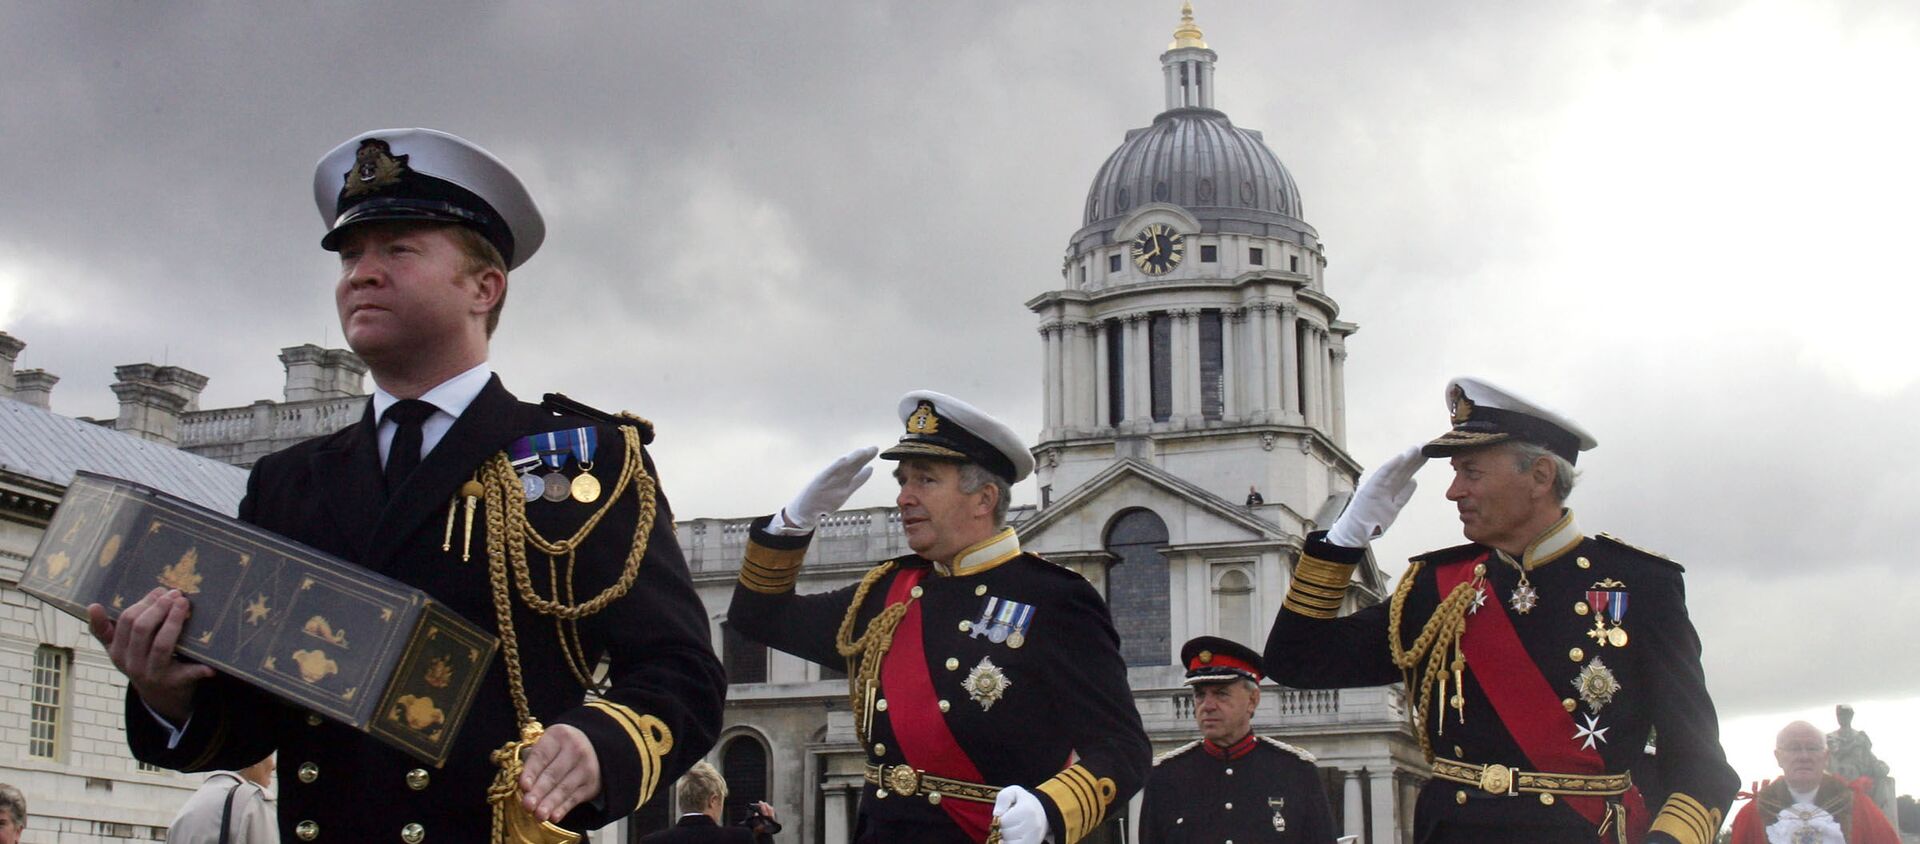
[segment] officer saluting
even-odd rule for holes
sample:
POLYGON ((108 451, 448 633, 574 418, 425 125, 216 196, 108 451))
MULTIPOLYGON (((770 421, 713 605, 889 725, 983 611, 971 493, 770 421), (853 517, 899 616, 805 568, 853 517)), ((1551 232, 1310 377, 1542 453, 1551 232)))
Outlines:
POLYGON ((725 679, 709 643, 707 621, 675 539, 669 507, 642 446, 650 432, 636 417, 612 417, 559 400, 547 406, 519 402, 489 369, 489 340, 504 305, 509 273, 531 257, 543 241, 545 224, 521 182, 497 158, 462 138, 423 128, 369 132, 339 145, 318 163, 313 190, 327 231, 320 245, 340 255, 336 300, 344 337, 373 373, 375 391, 360 422, 265 457, 254 466, 239 518, 416 587, 503 640, 442 767, 432 770, 368 736, 172 656, 190 604, 178 591, 150 594, 111 623, 95 608, 92 627, 130 682, 125 725, 137 759, 183 771, 242 767, 277 749, 283 771, 278 808, 283 839, 306 841, 564 841, 630 813, 707 752, 718 731, 725 679), (605 658, 604 683, 592 679, 605 658))
POLYGON ((1416 842, 1646 841, 1704 844, 1713 840, 1738 783, 1718 742, 1716 716, 1701 673, 1699 640, 1686 613, 1680 565, 1607 536, 1583 534, 1563 504, 1574 483, 1573 461, 1597 442, 1571 420, 1479 379, 1458 378, 1446 388, 1453 429, 1431 442, 1386 460, 1363 480, 1346 510, 1328 532, 1311 534, 1264 653, 1273 678, 1292 687, 1318 688, 1378 685, 1405 680, 1416 730, 1434 771, 1415 808, 1416 842), (1335 618, 1353 568, 1413 495, 1413 475, 1428 457, 1450 457, 1455 476, 1446 496, 1457 504, 1468 543, 1415 557, 1388 604, 1335 618), (1628 774, 1658 728, 1657 773, 1670 794, 1652 816, 1628 774))
POLYGON ((1310 752, 1252 732, 1251 719, 1260 701, 1261 655, 1246 646, 1219 637, 1198 637, 1184 644, 1180 658, 1187 667, 1185 683, 1193 689, 1196 716, 1203 738, 1158 757, 1144 789, 1140 844, 1185 844, 1189 842, 1307 842, 1331 844, 1335 835, 1327 796, 1310 752))
POLYGON ((826 468, 784 510, 755 522, 728 617, 745 636, 815 662, 846 669, 857 732, 869 755, 857 837, 859 842, 983 842, 996 821, 1005 844, 1074 844, 1099 826, 1113 804, 1126 801, 1140 785, 1150 754, 1105 602, 1080 575, 1021 550, 1015 531, 1004 525, 1011 487, 1032 472, 1033 457, 1010 427, 963 402, 936 392, 907 393, 898 407, 906 434, 881 457, 896 461, 901 523, 913 554, 878 564, 856 585, 819 594, 797 595, 793 588, 818 515, 838 509, 870 474, 875 448, 858 449, 826 468))

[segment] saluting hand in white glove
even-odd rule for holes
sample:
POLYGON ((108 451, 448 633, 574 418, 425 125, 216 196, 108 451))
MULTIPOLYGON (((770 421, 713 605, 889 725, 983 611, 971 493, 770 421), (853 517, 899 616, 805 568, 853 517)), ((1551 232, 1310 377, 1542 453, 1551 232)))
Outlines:
POLYGON ((811 532, 820 516, 838 510, 871 476, 874 467, 867 465, 878 454, 878 448, 870 446, 857 449, 837 459, 813 478, 770 522, 769 531, 776 534, 795 535, 811 532))
POLYGON ((1008 786, 1001 789, 996 797, 993 816, 999 819, 1003 844, 1041 844, 1048 831, 1048 824, 1045 810, 1039 799, 1021 786, 1008 786))
POLYGON ((1423 446, 1415 446, 1382 462, 1362 479, 1344 511, 1329 530, 1325 540, 1331 544, 1351 548, 1364 546, 1384 533, 1411 498, 1417 486, 1412 477, 1428 460, 1421 452, 1423 446))

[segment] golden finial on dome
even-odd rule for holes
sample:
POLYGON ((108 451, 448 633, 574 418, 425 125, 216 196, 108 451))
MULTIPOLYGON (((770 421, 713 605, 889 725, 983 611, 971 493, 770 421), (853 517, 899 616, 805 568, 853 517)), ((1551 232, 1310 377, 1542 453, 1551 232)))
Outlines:
POLYGON ((1189 0, 1183 3, 1181 25, 1174 31, 1174 38, 1167 49, 1195 48, 1207 49, 1202 31, 1194 22, 1192 5, 1189 0))

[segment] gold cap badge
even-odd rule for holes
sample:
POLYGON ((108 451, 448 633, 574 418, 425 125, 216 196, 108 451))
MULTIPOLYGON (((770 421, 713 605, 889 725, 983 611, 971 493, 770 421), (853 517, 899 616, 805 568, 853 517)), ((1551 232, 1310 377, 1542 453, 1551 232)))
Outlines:
POLYGON ((1449 398, 1452 424, 1458 425, 1468 421, 1472 414, 1474 407, 1474 403, 1466 397, 1463 389, 1455 384, 1449 398))
POLYGON ((393 156, 387 143, 377 139, 368 139, 362 143, 356 154, 354 165, 344 176, 344 195, 350 197, 377 191, 398 183, 401 177, 407 170, 407 155, 393 156))
POLYGON ((934 411, 932 403, 927 401, 921 401, 914 413, 910 415, 906 422, 906 431, 911 434, 917 434, 928 435, 937 433, 940 421, 934 411))

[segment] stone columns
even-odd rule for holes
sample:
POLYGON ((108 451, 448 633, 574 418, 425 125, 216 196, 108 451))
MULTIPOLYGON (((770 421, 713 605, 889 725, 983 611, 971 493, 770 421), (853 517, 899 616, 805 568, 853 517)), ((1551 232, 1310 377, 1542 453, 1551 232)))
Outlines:
POLYGON ((1352 769, 1343 770, 1344 777, 1343 826, 1342 835, 1363 836, 1366 828, 1362 790, 1361 771, 1352 769))
POLYGON ((1119 420, 1109 419, 1109 410, 1111 403, 1111 378, 1107 345, 1115 339, 1109 337, 1108 324, 1102 321, 1091 324, 1090 329, 1094 358, 1092 370, 1095 374, 1095 382, 1093 392, 1094 406, 1089 422, 1090 431, 1115 425, 1119 420))
POLYGON ((1344 362, 1348 354, 1342 345, 1336 345, 1331 351, 1331 371, 1330 386, 1332 398, 1331 417, 1333 437, 1336 443, 1344 448, 1346 444, 1344 377, 1344 362))
POLYGON ((1154 363, 1146 351, 1146 316, 1143 312, 1127 316, 1127 422, 1135 422, 1141 431, 1154 424, 1154 363))
POLYGON ((851 840, 853 826, 852 817, 859 792, 845 785, 824 785, 825 795, 823 813, 823 842, 845 842, 851 840))
POLYGON ((1379 770, 1373 773, 1369 783, 1371 794, 1371 816, 1373 832, 1373 844, 1393 844, 1399 840, 1397 834, 1397 797, 1395 783, 1394 768, 1390 760, 1380 760, 1382 764, 1379 770))
POLYGON ((1221 311, 1221 347, 1222 351, 1221 418, 1225 420, 1235 420, 1243 418, 1240 408, 1240 358, 1238 344, 1241 333, 1239 326, 1243 311, 1229 308, 1221 311))
POLYGON ((1280 390, 1283 398, 1281 405, 1284 411, 1284 421, 1298 423, 1303 418, 1299 400, 1300 355, 1297 334, 1298 311, 1295 305, 1288 303, 1282 305, 1279 314, 1280 330, 1278 343, 1283 353, 1276 364, 1281 370, 1280 390))
POLYGON ((1040 329, 1043 345, 1044 371, 1043 382, 1043 431, 1052 432, 1062 427, 1063 420, 1061 395, 1064 385, 1062 374, 1061 324, 1057 321, 1044 323, 1040 329))
POLYGON ((1197 402, 1189 401, 1199 371, 1194 356, 1195 346, 1189 343, 1189 334, 1195 322, 1192 318, 1193 310, 1178 309, 1167 312, 1170 354, 1169 421, 1182 426, 1193 416, 1197 408, 1197 402))

